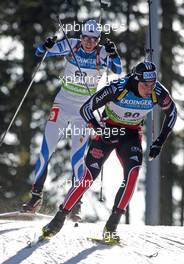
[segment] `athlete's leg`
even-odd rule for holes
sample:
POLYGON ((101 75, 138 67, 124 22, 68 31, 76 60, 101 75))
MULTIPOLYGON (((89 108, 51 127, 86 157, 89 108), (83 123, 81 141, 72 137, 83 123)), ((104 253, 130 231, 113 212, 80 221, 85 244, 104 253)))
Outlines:
POLYGON ((115 147, 113 144, 109 145, 105 143, 101 140, 101 138, 96 137, 95 139, 91 140, 87 153, 85 160, 85 164, 84 171, 83 175, 78 182, 76 181, 75 180, 75 185, 70 189, 66 197, 64 203, 60 206, 63 208, 70 211, 76 203, 91 185, 96 178, 99 174, 102 166, 112 151, 115 147))
POLYGON ((71 140, 72 138, 71 147, 71 157, 70 155, 73 173, 73 178, 74 176, 73 182, 80 180, 81 176, 82 178, 84 167, 84 155, 88 142, 90 131, 91 130, 87 130, 86 125, 86 124, 82 118, 81 117, 77 117, 71 121, 71 140))
POLYGON ((65 136, 65 130, 68 124, 68 120, 67 114, 63 112, 62 106, 63 105, 54 103, 52 109, 51 107, 50 115, 45 128, 41 150, 39 157, 36 163, 35 170, 35 181, 32 188, 32 196, 30 200, 23 204, 22 209, 23 211, 34 212, 39 210, 41 206, 42 202, 42 192, 43 186, 47 176, 47 167, 49 160, 51 156, 55 150, 58 142, 61 139, 65 136))
POLYGON ((142 150, 141 143, 139 137, 138 131, 132 131, 127 129, 126 136, 122 137, 120 143, 116 149, 117 155, 122 165, 124 172, 124 178, 122 183, 116 195, 114 205, 112 210, 112 214, 110 216, 105 226, 104 230, 112 233, 116 233, 116 229, 119 222, 123 213, 125 213, 126 208, 132 196, 136 183, 138 175, 142 162, 142 150))
MULTIPOLYGON (((90 130, 87 130, 86 125, 86 124, 83 119, 79 116, 76 116, 72 118, 71 125, 71 141, 72 139, 71 146, 71 154, 70 159, 71 157, 71 163, 73 172, 72 177, 72 182, 75 186, 75 182, 80 180, 79 179, 82 177, 84 169, 84 154, 87 146, 90 133, 90 130)), ((68 218, 75 222, 81 221, 81 219, 80 215, 82 202, 80 198, 72 209, 71 213, 69 214, 68 218)))
POLYGON ((116 150, 117 155, 123 167, 124 173, 124 178, 122 183, 117 193, 115 200, 114 206, 122 210, 125 210, 131 198, 136 184, 139 171, 140 168, 142 164, 142 150, 141 143, 139 138, 138 131, 129 131, 127 136, 124 138, 122 146, 121 147, 120 143, 116 150))
POLYGON ((83 175, 77 183, 75 180, 75 185, 70 189, 62 205, 60 205, 59 210, 51 221, 50 223, 43 227, 43 234, 46 236, 54 235, 58 232, 59 232, 63 225, 65 220, 66 216, 74 206, 80 198, 92 184, 93 180, 95 180, 98 175, 100 171, 101 167, 115 146, 111 145, 107 145, 101 140, 97 140, 93 139, 90 144, 87 154, 85 164, 84 173, 83 175))
POLYGON ((34 188, 40 188, 42 189, 47 176, 46 173, 44 173, 47 167, 49 161, 57 146, 57 144, 59 140, 64 138, 66 129, 68 124, 68 116, 62 111, 62 107, 60 104, 56 104, 54 103, 52 108, 51 109, 50 115, 48 120, 46 124, 43 139, 40 154, 35 167, 35 177, 34 188))

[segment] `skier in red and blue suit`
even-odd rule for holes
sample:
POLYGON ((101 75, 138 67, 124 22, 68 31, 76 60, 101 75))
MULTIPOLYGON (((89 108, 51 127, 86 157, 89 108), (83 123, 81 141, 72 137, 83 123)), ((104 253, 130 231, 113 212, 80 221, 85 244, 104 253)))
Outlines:
POLYGON ((43 236, 51 236, 57 233, 62 228, 66 216, 81 197, 91 185, 99 174, 102 166, 109 156, 112 151, 116 150, 117 155, 122 165, 124 173, 124 179, 116 195, 112 212, 104 228, 103 235, 104 239, 108 239, 112 243, 118 243, 120 238, 116 233, 117 226, 123 213, 125 212, 133 193, 142 163, 142 148, 141 143, 143 122, 149 112, 152 111, 154 106, 158 105, 165 114, 165 118, 159 135, 155 140, 150 147, 149 158, 153 159, 158 156, 169 134, 173 128, 177 117, 177 112, 175 104, 168 91, 157 79, 156 66, 151 62, 145 61, 138 64, 134 69, 133 73, 125 77, 111 83, 96 93, 86 102, 82 106, 80 112, 84 120, 94 128, 96 134, 92 139, 88 149, 85 161, 85 168, 83 176, 77 184, 70 189, 64 201, 52 221, 43 228, 43 236), (97 120, 93 112, 103 106, 105 106, 103 114, 103 122, 97 120))

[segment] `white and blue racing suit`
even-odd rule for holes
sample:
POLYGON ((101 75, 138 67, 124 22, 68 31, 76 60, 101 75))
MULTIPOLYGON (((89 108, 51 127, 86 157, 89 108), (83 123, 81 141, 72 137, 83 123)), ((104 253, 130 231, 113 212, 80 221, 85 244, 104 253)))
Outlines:
MULTIPOLYGON (((56 148, 58 141, 63 139, 66 135, 69 121, 71 125, 71 136, 72 140, 71 149, 71 162, 74 176, 76 180, 81 178, 79 177, 83 175, 83 158, 89 135, 84 133, 86 125, 79 112, 80 108, 89 97, 96 92, 97 85, 103 71, 104 67, 107 67, 107 62, 108 60, 108 68, 112 70, 115 74, 120 74, 122 70, 120 59, 118 55, 111 57, 107 60, 107 55, 104 46, 98 46, 91 52, 85 52, 82 47, 79 39, 69 39, 70 44, 74 52, 82 72, 82 77, 75 60, 71 54, 71 50, 65 38, 55 44, 47 53, 47 57, 54 56, 64 56, 66 61, 63 79, 61 81, 61 89, 55 98, 53 105, 51 109, 49 118, 46 124, 40 154, 35 167, 35 182, 33 186, 33 190, 42 190, 44 183, 46 179, 48 162, 56 148), (88 89, 86 87, 85 83, 87 83, 88 89)), ((37 56, 43 56, 45 51, 42 46, 38 46, 36 53, 37 56)))

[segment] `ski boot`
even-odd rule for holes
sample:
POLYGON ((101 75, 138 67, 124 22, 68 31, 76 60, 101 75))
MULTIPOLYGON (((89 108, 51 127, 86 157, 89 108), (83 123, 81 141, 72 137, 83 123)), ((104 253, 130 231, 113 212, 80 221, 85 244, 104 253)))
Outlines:
POLYGON ((121 218, 121 217, 124 212, 124 210, 118 209, 114 209, 107 222, 104 228, 103 233, 103 240, 107 243, 111 245, 115 245, 120 243, 120 238, 117 234, 117 232, 116 230, 121 218))
POLYGON ((47 238, 49 238, 57 234, 61 229, 64 224, 64 222, 66 218, 66 216, 69 212, 69 211, 61 209, 56 213, 56 214, 53 219, 52 219, 50 223, 49 223, 45 226, 42 228, 42 237, 47 238))
POLYGON ((81 222, 81 220, 82 220, 80 215, 81 211, 81 206, 82 202, 80 199, 74 206, 71 211, 69 215, 68 214, 68 219, 73 221, 74 222, 81 222))
POLYGON ((32 194, 32 198, 28 201, 22 205, 22 212, 27 212, 34 213, 39 211, 42 205, 42 191, 40 191, 35 189, 31 192, 32 194))

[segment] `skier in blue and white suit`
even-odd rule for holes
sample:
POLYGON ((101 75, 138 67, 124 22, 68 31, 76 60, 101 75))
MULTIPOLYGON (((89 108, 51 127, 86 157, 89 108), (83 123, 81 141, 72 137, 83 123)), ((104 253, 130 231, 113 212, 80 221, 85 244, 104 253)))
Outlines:
POLYGON ((32 190, 32 198, 23 205, 23 210, 33 212, 37 211, 40 207, 42 198, 42 190, 47 174, 47 166, 50 159, 57 146, 58 141, 63 139, 66 135, 68 125, 69 121, 71 125, 72 142, 71 151, 71 163, 75 180, 79 180, 83 172, 83 158, 89 135, 84 135, 86 124, 79 112, 80 108, 90 96, 96 92, 98 82, 104 70, 104 68, 108 66, 114 73, 119 74, 122 72, 121 62, 115 44, 109 40, 103 46, 99 45, 100 37, 101 34, 99 25, 97 24, 95 20, 88 20, 83 26, 80 39, 68 39, 82 71, 82 77, 66 39, 62 39, 60 42, 55 42, 54 38, 48 38, 44 44, 39 46, 36 50, 36 56, 42 56, 47 51, 47 57, 56 56, 64 56, 66 61, 64 75, 62 82, 61 89, 55 98, 53 105, 51 109, 49 118, 46 124, 40 154, 35 167, 35 181, 32 190), (87 83, 89 90, 86 87, 85 83, 87 83))

